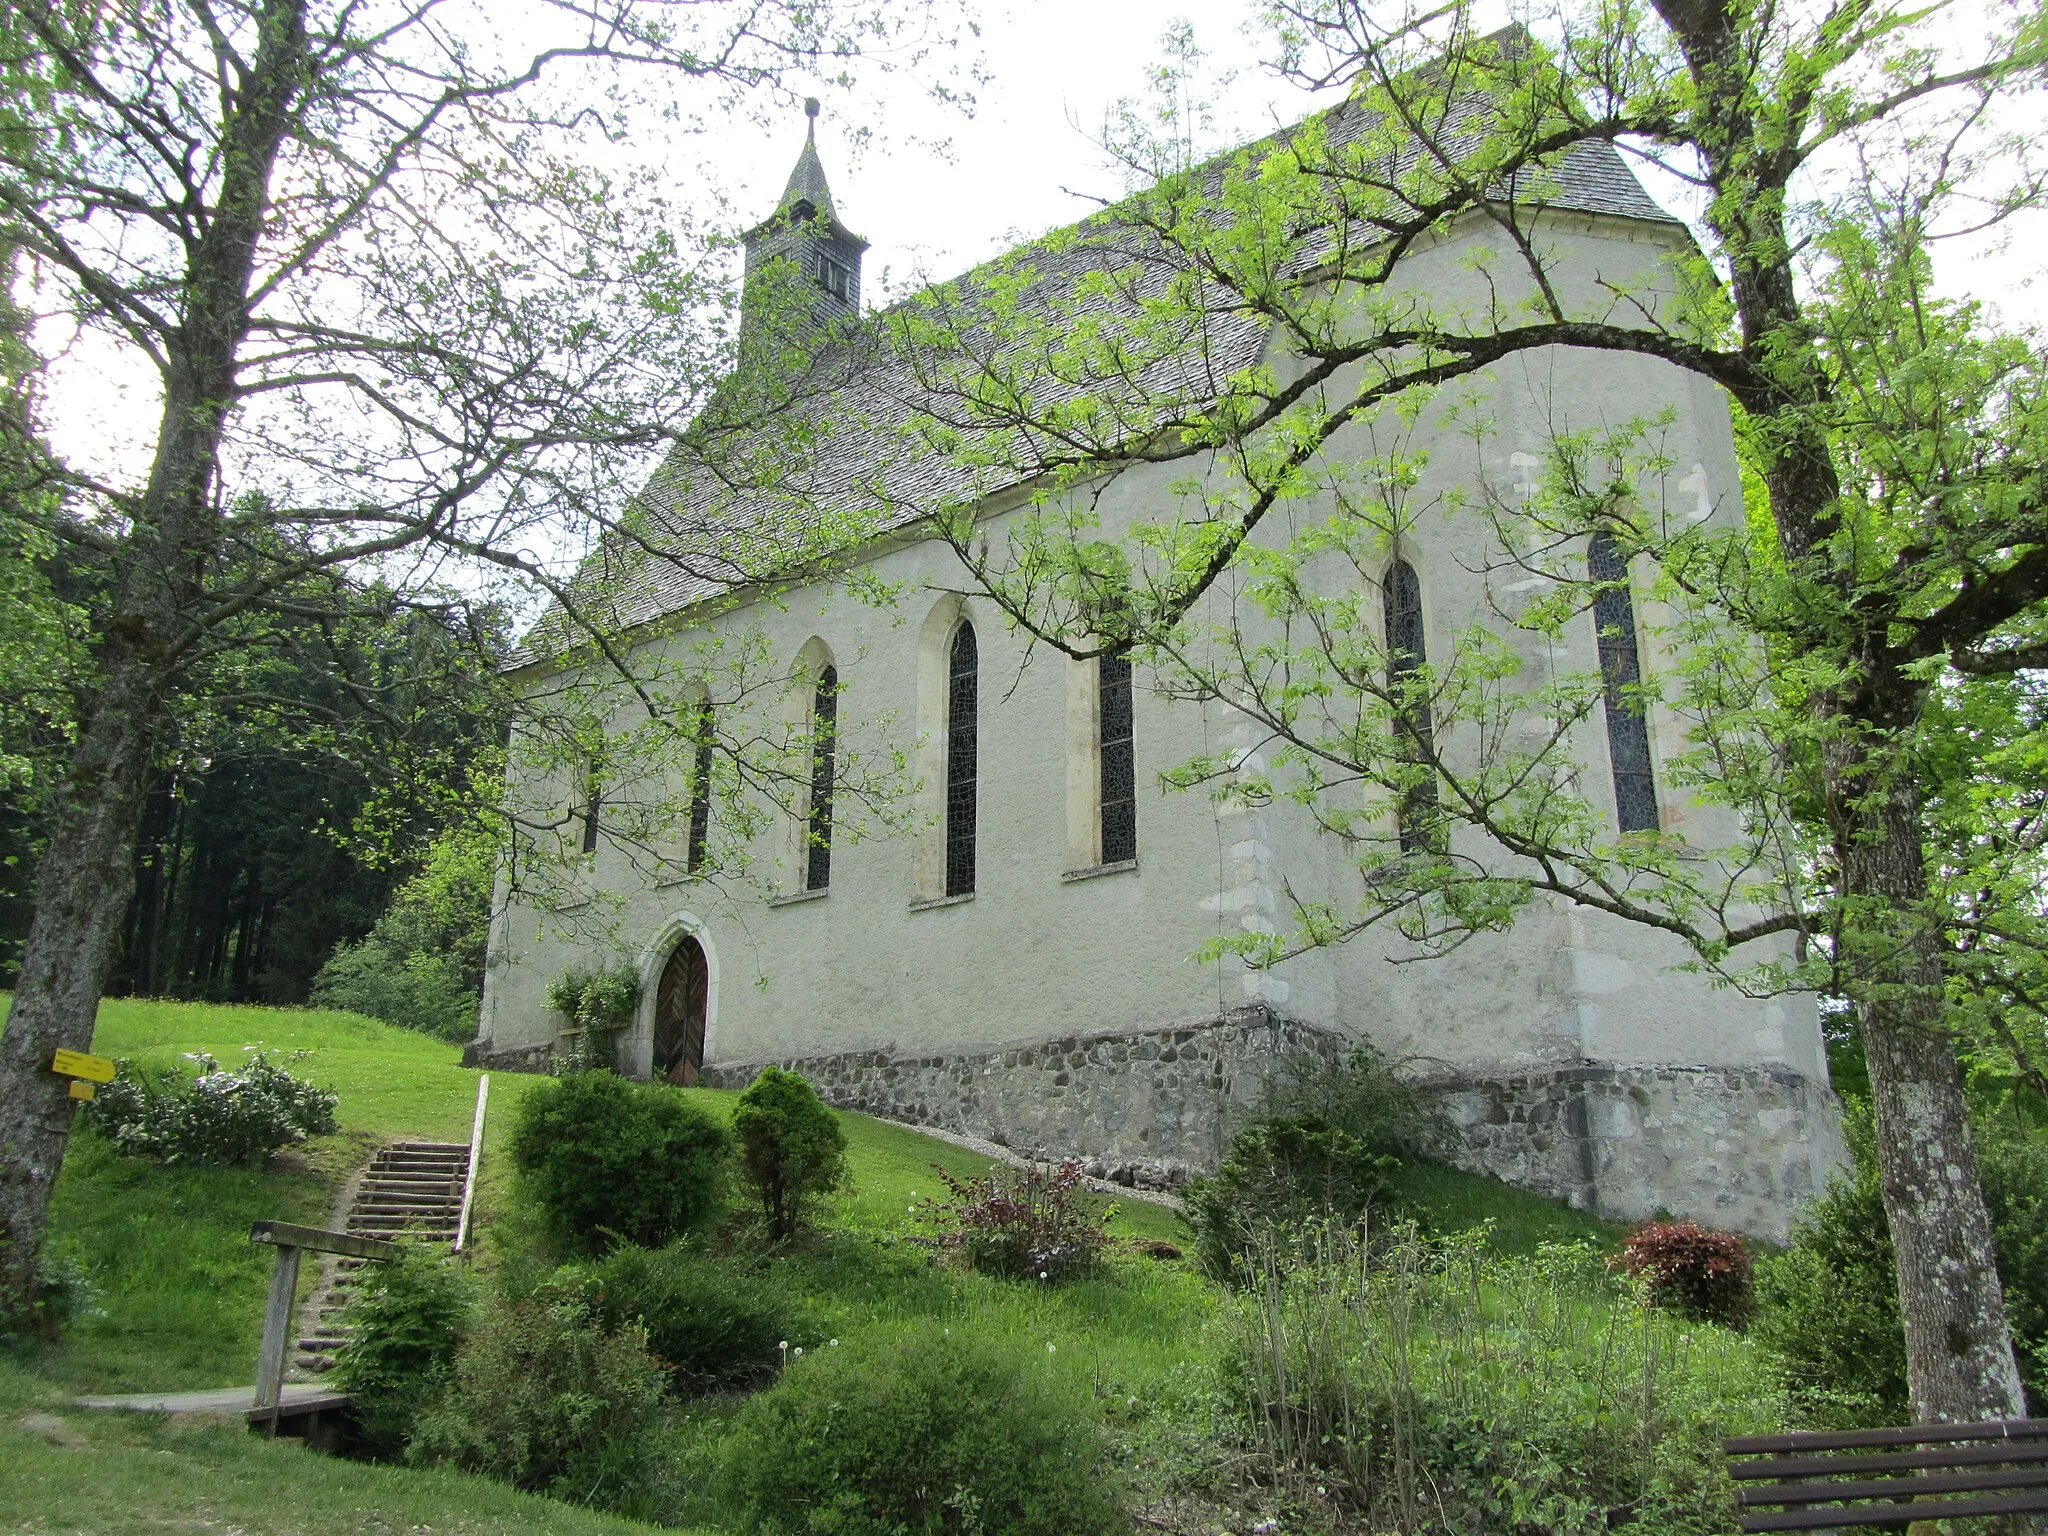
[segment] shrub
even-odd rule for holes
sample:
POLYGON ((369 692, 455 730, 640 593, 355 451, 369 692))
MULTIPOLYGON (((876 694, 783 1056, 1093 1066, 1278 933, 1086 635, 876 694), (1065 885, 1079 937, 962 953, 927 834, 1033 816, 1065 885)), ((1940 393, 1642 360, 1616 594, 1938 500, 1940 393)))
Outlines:
POLYGON ((337 1095, 293 1077, 259 1050, 236 1071, 225 1071, 210 1054, 191 1056, 201 1070, 190 1080, 177 1070, 153 1071, 121 1062, 114 1082, 101 1086, 86 1110, 89 1120, 123 1152, 168 1164, 233 1166, 259 1162, 285 1146, 334 1131, 337 1095))
POLYGON ((725 1128, 675 1088, 631 1083, 608 1071, 594 1071, 540 1082, 521 1100, 510 1149, 524 1188, 554 1235, 573 1251, 597 1251, 610 1239, 655 1248, 710 1221, 718 1209, 731 1143, 725 1128))
POLYGON ((631 1513, 646 1513, 658 1502, 666 1373, 650 1353, 637 1324, 607 1333, 580 1302, 535 1298, 486 1307, 456 1357, 449 1389, 417 1420, 408 1458, 423 1464, 452 1466, 503 1480, 520 1488, 631 1513))
POLYGON ((1685 1315, 1737 1328, 1747 1323, 1754 1306, 1754 1281, 1750 1254, 1740 1235, 1709 1229, 1687 1222, 1647 1222, 1632 1230, 1615 1260, 1617 1270, 1645 1283, 1652 1302, 1685 1315))
POLYGON ((1194 1234, 1197 1262, 1215 1279, 1243 1278, 1247 1257, 1271 1232, 1322 1219, 1355 1222, 1386 1194, 1387 1182, 1400 1163, 1395 1155, 1377 1151, 1357 1137, 1313 1113, 1259 1119, 1237 1133, 1216 1176, 1194 1181, 1185 1200, 1185 1216, 1194 1234))
POLYGON ((420 1413, 437 1400, 453 1368, 469 1308, 461 1275, 433 1252, 407 1244, 398 1259, 361 1269, 343 1315, 350 1335, 336 1356, 333 1378, 339 1389, 352 1394, 351 1414, 369 1449, 378 1456, 402 1453, 420 1413))
POLYGON ((618 1031, 632 1024, 639 999, 639 979, 632 967, 623 965, 602 969, 571 968, 557 976, 549 985, 545 996, 549 1007, 562 1015, 578 1035, 576 1049, 559 1063, 559 1070, 570 1073, 610 1068, 614 1059, 613 1040, 618 1031))
POLYGON ((926 1201, 919 1217, 933 1232, 922 1241, 942 1251, 956 1254, 977 1272, 1004 1277, 1059 1282, 1096 1271, 1109 1240, 1105 1227, 1115 1207, 1093 1209, 1078 1162, 1070 1160, 1053 1167, 996 1167, 980 1178, 960 1181, 933 1165, 952 1198, 926 1201))
MULTIPOLYGON (((1851 1155, 1850 1169, 1837 1175, 1796 1224, 1788 1250, 1759 1264, 1755 1335, 1778 1361, 1787 1389, 1806 1420, 1830 1427, 1854 1428, 1906 1422, 1909 1414, 1902 1322, 1897 1307, 1895 1262, 1877 1174, 1873 1132, 1867 1107, 1852 1099, 1845 1123, 1851 1155)), ((1977 1127, 1979 1167, 2023 1383, 2034 1413, 2048 1410, 2048 1138, 1998 1116, 1977 1127)))
POLYGON ((1361 1044, 1340 1059, 1300 1050, 1285 1055, 1264 1087, 1260 1118, 1316 1116, 1377 1152, 1404 1157, 1438 1158, 1456 1140, 1436 1096, 1405 1078, 1371 1044, 1361 1044))
POLYGON ((771 1238, 780 1242, 792 1236, 808 1207, 846 1182, 846 1139, 836 1114, 823 1104, 807 1078, 771 1065, 764 1068, 738 1099, 732 1123, 744 1175, 762 1203, 771 1238))
POLYGON ((1049 1357, 1035 1345, 981 1338, 926 1325, 877 1350, 826 1349, 795 1362, 776 1386, 751 1400, 741 1415, 726 1473, 750 1528, 777 1536, 889 1536, 979 1532, 1012 1536, 1086 1536, 1129 1528, 1104 1460, 1100 1431, 1089 1400, 1056 1374, 1049 1357))
POLYGON ((586 1268, 563 1270, 556 1284, 572 1290, 607 1331, 616 1331, 635 1322, 643 1328, 651 1353, 673 1371, 673 1389, 681 1396, 757 1385, 771 1378, 779 1362, 779 1345, 796 1331, 792 1306, 783 1288, 757 1266, 735 1258, 712 1257, 677 1245, 658 1251, 625 1247, 586 1268))

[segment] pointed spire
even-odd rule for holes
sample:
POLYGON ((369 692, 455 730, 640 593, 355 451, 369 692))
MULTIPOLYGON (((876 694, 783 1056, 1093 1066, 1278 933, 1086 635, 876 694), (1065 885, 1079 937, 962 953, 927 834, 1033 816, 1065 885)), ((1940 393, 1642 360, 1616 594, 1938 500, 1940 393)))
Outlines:
POLYGON ((778 211, 788 211, 799 204, 807 204, 813 214, 832 219, 836 216, 824 170, 816 149, 815 129, 821 103, 815 98, 806 98, 804 105, 808 120, 807 137, 778 206, 778 211))

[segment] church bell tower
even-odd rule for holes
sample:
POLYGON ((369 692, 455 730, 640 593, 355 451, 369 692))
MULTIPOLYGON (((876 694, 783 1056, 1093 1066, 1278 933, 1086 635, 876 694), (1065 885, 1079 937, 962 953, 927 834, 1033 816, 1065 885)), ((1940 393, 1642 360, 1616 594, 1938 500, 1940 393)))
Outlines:
POLYGON ((861 259, 869 243, 851 231, 838 219, 815 144, 815 124, 821 106, 818 99, 806 99, 807 137, 775 213, 742 236, 746 254, 743 311, 751 316, 763 299, 763 275, 777 262, 789 263, 782 279, 808 298, 810 314, 822 325, 859 316, 861 259))

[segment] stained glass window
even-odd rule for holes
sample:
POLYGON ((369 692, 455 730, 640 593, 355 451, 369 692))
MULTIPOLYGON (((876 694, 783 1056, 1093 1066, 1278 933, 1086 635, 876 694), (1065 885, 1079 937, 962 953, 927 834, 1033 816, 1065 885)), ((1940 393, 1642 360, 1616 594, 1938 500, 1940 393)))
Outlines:
POLYGON ((708 832, 713 762, 713 715, 710 701, 704 700, 699 707, 694 725, 695 749, 686 864, 687 873, 698 873, 704 861, 708 832))
POLYGON ((1108 652, 1098 657, 1100 797, 1100 860, 1105 864, 1124 862, 1137 858, 1131 662, 1125 652, 1108 652))
POLYGON ((1618 823, 1621 832, 1655 830, 1661 825, 1640 686, 1641 668, 1627 567, 1611 535, 1604 530, 1593 535, 1588 546, 1588 573, 1599 586, 1593 604, 1605 698, 1605 708, 1618 823))
POLYGON ((593 760, 586 773, 586 792, 583 816, 582 849, 584 853, 593 853, 598 846, 602 795, 598 764, 593 760))
POLYGON ((978 661, 976 637, 970 624, 961 624, 951 646, 948 697, 945 825, 946 841, 946 895, 953 896, 968 894, 975 890, 978 751, 978 661))
POLYGON ((820 890, 829 887, 832 831, 832 802, 835 768, 837 687, 836 667, 827 666, 820 674, 814 698, 813 723, 813 753, 809 818, 807 830, 808 852, 805 889, 820 890))
MULTIPOLYGON (((1428 696, 1407 697, 1406 689, 1426 660, 1426 642, 1419 579, 1412 565, 1397 559, 1386 573, 1383 590, 1389 688, 1396 701, 1395 731, 1410 762, 1426 762, 1433 754, 1433 727, 1428 696)), ((1432 771, 1403 788, 1397 818, 1401 851, 1444 851, 1444 831, 1438 811, 1438 787, 1432 771)))

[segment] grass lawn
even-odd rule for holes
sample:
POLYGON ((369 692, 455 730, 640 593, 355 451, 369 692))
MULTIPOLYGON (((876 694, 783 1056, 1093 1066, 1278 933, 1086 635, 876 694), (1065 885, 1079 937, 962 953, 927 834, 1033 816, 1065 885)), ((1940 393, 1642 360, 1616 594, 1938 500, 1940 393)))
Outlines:
POLYGON ((518 1491, 482 1478, 449 1472, 364 1464, 310 1453, 294 1440, 267 1442, 232 1420, 66 1411, 65 1392, 0 1358, 0 1529, 29 1536, 88 1533, 98 1536, 163 1536, 167 1533, 260 1532, 294 1536, 483 1536, 487 1533, 531 1533, 535 1536, 618 1536, 657 1529, 518 1491))
MULTIPOLYGON (((338 1188, 380 1142, 396 1139, 467 1140, 479 1074, 460 1068, 455 1047, 346 1013, 112 1000, 103 1005, 94 1050, 163 1066, 203 1050, 229 1065, 251 1047, 298 1055, 289 1069, 339 1093, 340 1132, 279 1156, 268 1169, 167 1169, 120 1157, 101 1139, 81 1134, 71 1145, 52 1212, 51 1251, 86 1272, 97 1307, 59 1340, 0 1354, 0 1529, 105 1532, 226 1527, 250 1531, 592 1531, 639 1528, 469 1477, 326 1460, 291 1444, 266 1444, 232 1424, 70 1410, 70 1393, 215 1387, 250 1381, 272 1253, 247 1242, 248 1223, 263 1216, 326 1225, 338 1188)), ((1049 1289, 940 1269, 913 1240, 912 1207, 941 1190, 933 1164, 960 1178, 985 1172, 987 1158, 902 1127, 847 1113, 853 1183, 814 1242, 782 1259, 804 1304, 792 1341, 814 1348, 874 1338, 927 1321, 1018 1336, 1046 1346, 1047 1368, 1074 1373, 1119 1410, 1135 1455, 1144 1458, 1149 1414, 1169 1434, 1190 1391, 1197 1394, 1220 1294, 1186 1265, 1120 1252, 1104 1279, 1049 1289)), ((1399 1192, 1443 1230, 1492 1219, 1495 1246, 1524 1253, 1547 1239, 1589 1238, 1607 1247, 1620 1229, 1486 1180, 1441 1168, 1404 1172, 1399 1192)), ((494 1073, 480 1192, 478 1262, 485 1268, 548 1262, 544 1241, 513 1201, 507 1142, 518 1100, 541 1079, 494 1073)), ((1184 1239, 1176 1213, 1155 1203, 1118 1200, 1110 1230, 1126 1238, 1184 1239)), ((735 1404, 697 1404, 684 1427, 685 1454, 714 1452, 735 1404)), ((688 1090, 723 1118, 736 1094, 688 1090)), ((712 1526, 726 1513, 710 1504, 681 1512, 712 1526)))

